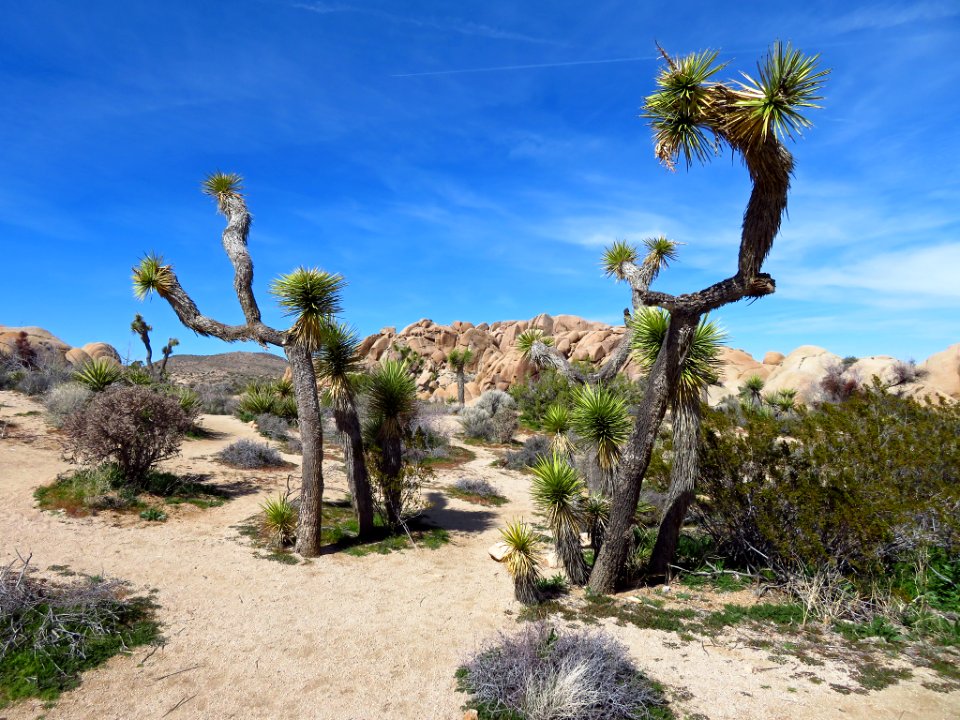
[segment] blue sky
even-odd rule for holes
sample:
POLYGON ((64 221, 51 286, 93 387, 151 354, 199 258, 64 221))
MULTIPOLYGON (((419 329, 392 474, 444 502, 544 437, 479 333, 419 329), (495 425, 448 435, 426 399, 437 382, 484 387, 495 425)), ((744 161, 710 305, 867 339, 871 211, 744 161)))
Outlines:
POLYGON ((693 291, 732 273, 749 184, 743 167, 727 153, 707 165, 671 174, 655 162, 649 130, 637 114, 656 73, 655 40, 675 54, 720 48, 730 76, 753 69, 773 39, 790 40, 833 69, 814 128, 792 146, 797 164, 788 218, 766 267, 779 282, 776 295, 716 312, 735 345, 755 354, 815 343, 842 355, 889 354, 920 359, 960 340, 960 103, 955 86, 959 75, 960 5, 953 0, 909 3, 723 3, 551 2, 296 2, 237 0, 230 2, 0 2, 0 143, 0 236, 4 269, 0 292, 0 325, 43 325, 72 344, 104 339, 135 359, 141 353, 128 324, 138 310, 154 327, 155 342, 176 335, 184 352, 210 353, 243 348, 193 336, 160 299, 141 304, 130 293, 129 268, 146 251, 162 252, 203 311, 227 323, 241 319, 219 238, 223 223, 198 183, 214 169, 242 173, 254 222, 250 239, 259 296, 268 321, 283 328, 286 322, 266 293, 270 279, 303 263, 345 274, 344 317, 364 334, 429 317, 440 323, 528 318, 545 311, 618 322, 630 294, 603 276, 597 263, 604 244, 619 238, 635 241, 660 233, 684 243, 680 260, 657 283, 665 291, 693 291))

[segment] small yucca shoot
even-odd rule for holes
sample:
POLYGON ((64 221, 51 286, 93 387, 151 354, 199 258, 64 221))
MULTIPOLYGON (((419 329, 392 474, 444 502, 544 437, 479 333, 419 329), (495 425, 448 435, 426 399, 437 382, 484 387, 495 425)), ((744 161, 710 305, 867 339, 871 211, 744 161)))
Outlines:
POLYGON ((548 408, 541 423, 544 430, 549 433, 553 433, 551 444, 553 451, 563 456, 569 456, 573 450, 573 446, 569 438, 568 433, 571 427, 570 413, 566 407, 556 403, 548 408))
POLYGON ((508 550, 504 558, 504 562, 514 583, 515 598, 520 602, 527 605, 535 604, 540 601, 540 593, 538 587, 540 576, 539 569, 538 540, 533 528, 521 519, 510 523, 500 531, 508 550))
POLYGON ((552 346, 553 342, 552 338, 545 335, 542 329, 535 328, 531 328, 520 333, 517 337, 515 343, 516 347, 525 358, 529 357, 533 344, 538 341, 547 346, 552 346))
POLYGON ((106 358, 94 358, 82 364, 74 374, 74 380, 84 385, 94 392, 102 391, 122 377, 122 370, 116 363, 106 358))
POLYGON ((283 547, 291 544, 294 541, 298 518, 297 510, 287 497, 281 495, 276 498, 265 501, 260 507, 264 514, 264 527, 276 547, 283 547))
POLYGON ((277 396, 282 398, 285 397, 289 397, 293 396, 294 388, 292 379, 285 376, 273 381, 272 389, 277 396))
POLYGON ((607 526, 609 521, 610 505, 609 500, 600 495, 591 494, 584 503, 584 512, 587 522, 587 531, 595 557, 599 553, 603 543, 607 526))
POLYGON ((583 504, 584 485, 576 470, 562 457, 555 453, 549 458, 542 457, 533 468, 534 478, 531 489, 532 498, 535 504, 547 517, 548 523, 553 533, 557 553, 571 582, 577 585, 585 585, 589 578, 589 571, 580 545, 580 533, 584 523, 583 504))

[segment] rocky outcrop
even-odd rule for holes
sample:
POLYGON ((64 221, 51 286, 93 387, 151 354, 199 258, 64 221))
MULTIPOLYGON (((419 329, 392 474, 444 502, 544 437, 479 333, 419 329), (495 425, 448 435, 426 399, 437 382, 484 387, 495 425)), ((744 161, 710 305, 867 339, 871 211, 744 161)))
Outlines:
POLYGON ((13 354, 16 341, 21 332, 25 333, 32 348, 41 356, 48 356, 61 360, 74 366, 78 366, 94 358, 106 358, 121 365, 121 358, 117 352, 111 345, 101 342, 90 342, 81 347, 73 347, 61 340, 45 329, 37 327, 14 327, 0 326, 0 353, 13 354))
MULTIPOLYGON (((359 352, 369 366, 388 358, 409 357, 417 367, 417 388, 421 397, 442 400, 456 399, 456 376, 449 368, 445 358, 455 348, 471 348, 475 357, 467 367, 468 381, 464 391, 468 402, 491 388, 504 390, 528 375, 532 369, 515 348, 517 335, 534 327, 553 338, 555 347, 570 360, 602 364, 614 350, 623 336, 624 329, 570 315, 542 315, 527 320, 474 324, 457 321, 446 327, 425 318, 398 331, 395 327, 387 327, 363 340, 359 352)), ((888 386, 895 381, 898 360, 887 355, 863 358, 844 368, 840 357, 820 347, 808 345, 799 347, 787 355, 772 351, 765 354, 762 363, 743 350, 725 347, 720 351, 723 364, 719 384, 709 390, 708 399, 714 404, 740 392, 747 378, 756 375, 765 381, 765 394, 785 389, 797 390, 800 402, 809 403, 821 398, 820 382, 832 367, 841 367, 847 375, 867 384, 875 374, 888 386)), ((911 396, 934 398, 944 396, 960 399, 960 343, 934 355, 919 367, 921 374, 917 381, 899 384, 894 391, 911 396)), ((629 362, 623 370, 630 378, 641 375, 636 365, 629 362)))

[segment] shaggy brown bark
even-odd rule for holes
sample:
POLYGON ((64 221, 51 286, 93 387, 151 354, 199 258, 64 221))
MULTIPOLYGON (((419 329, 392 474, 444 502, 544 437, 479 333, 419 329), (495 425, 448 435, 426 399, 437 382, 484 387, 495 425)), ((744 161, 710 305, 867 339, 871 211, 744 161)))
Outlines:
POLYGON ((694 498, 695 483, 699 470, 699 459, 700 403, 699 398, 692 398, 675 406, 673 420, 673 442, 674 458, 671 474, 670 488, 648 568, 649 572, 655 575, 666 575, 670 564, 674 560, 683 521, 694 498))
POLYGON ((344 463, 346 468, 352 503, 358 519, 358 536, 367 537, 374 529, 374 510, 369 476, 365 460, 365 452, 360 421, 353 400, 334 408, 334 417, 337 428, 343 436, 344 463))

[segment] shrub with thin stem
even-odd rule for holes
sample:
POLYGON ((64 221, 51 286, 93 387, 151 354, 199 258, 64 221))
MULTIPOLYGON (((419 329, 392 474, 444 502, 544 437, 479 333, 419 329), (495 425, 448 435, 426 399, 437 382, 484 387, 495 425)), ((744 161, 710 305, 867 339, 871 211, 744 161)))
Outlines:
POLYGON ((591 494, 584 503, 584 514, 586 518, 587 531, 591 546, 594 551, 595 556, 599 553, 602 546, 609 519, 610 507, 610 501, 605 497, 595 494, 591 494))
POLYGON ((539 541, 533 527, 521 520, 515 520, 500 531, 508 550, 503 560, 513 581, 515 598, 523 604, 530 605, 538 603, 540 599, 538 584, 540 578, 538 549, 539 541))
POLYGON ((74 380, 84 385, 94 392, 100 392, 119 380, 122 376, 122 369, 110 359, 104 358, 94 358, 83 363, 74 374, 74 380))
POLYGON ((264 515, 263 525, 273 544, 278 548, 283 548, 293 543, 297 525, 297 509, 287 496, 280 494, 277 498, 269 499, 259 505, 264 515))
POLYGON ((605 386, 584 385, 575 393, 571 424, 573 431, 594 450, 598 464, 609 479, 612 475, 621 456, 621 448, 627 440, 633 427, 623 399, 605 386))
POLYGON ((589 578, 589 570, 581 548, 580 533, 584 525, 583 502, 585 487, 576 470, 561 456, 554 454, 548 458, 543 458, 533 467, 534 479, 531 489, 532 498, 538 509, 546 515, 548 523, 553 533, 557 553, 571 582, 577 585, 585 585, 589 578))
POLYGON ((549 407, 542 420, 541 427, 546 432, 552 434, 551 445, 554 451, 562 455, 571 455, 575 449, 568 434, 572 428, 570 413, 566 406, 559 404, 554 404, 549 407))

